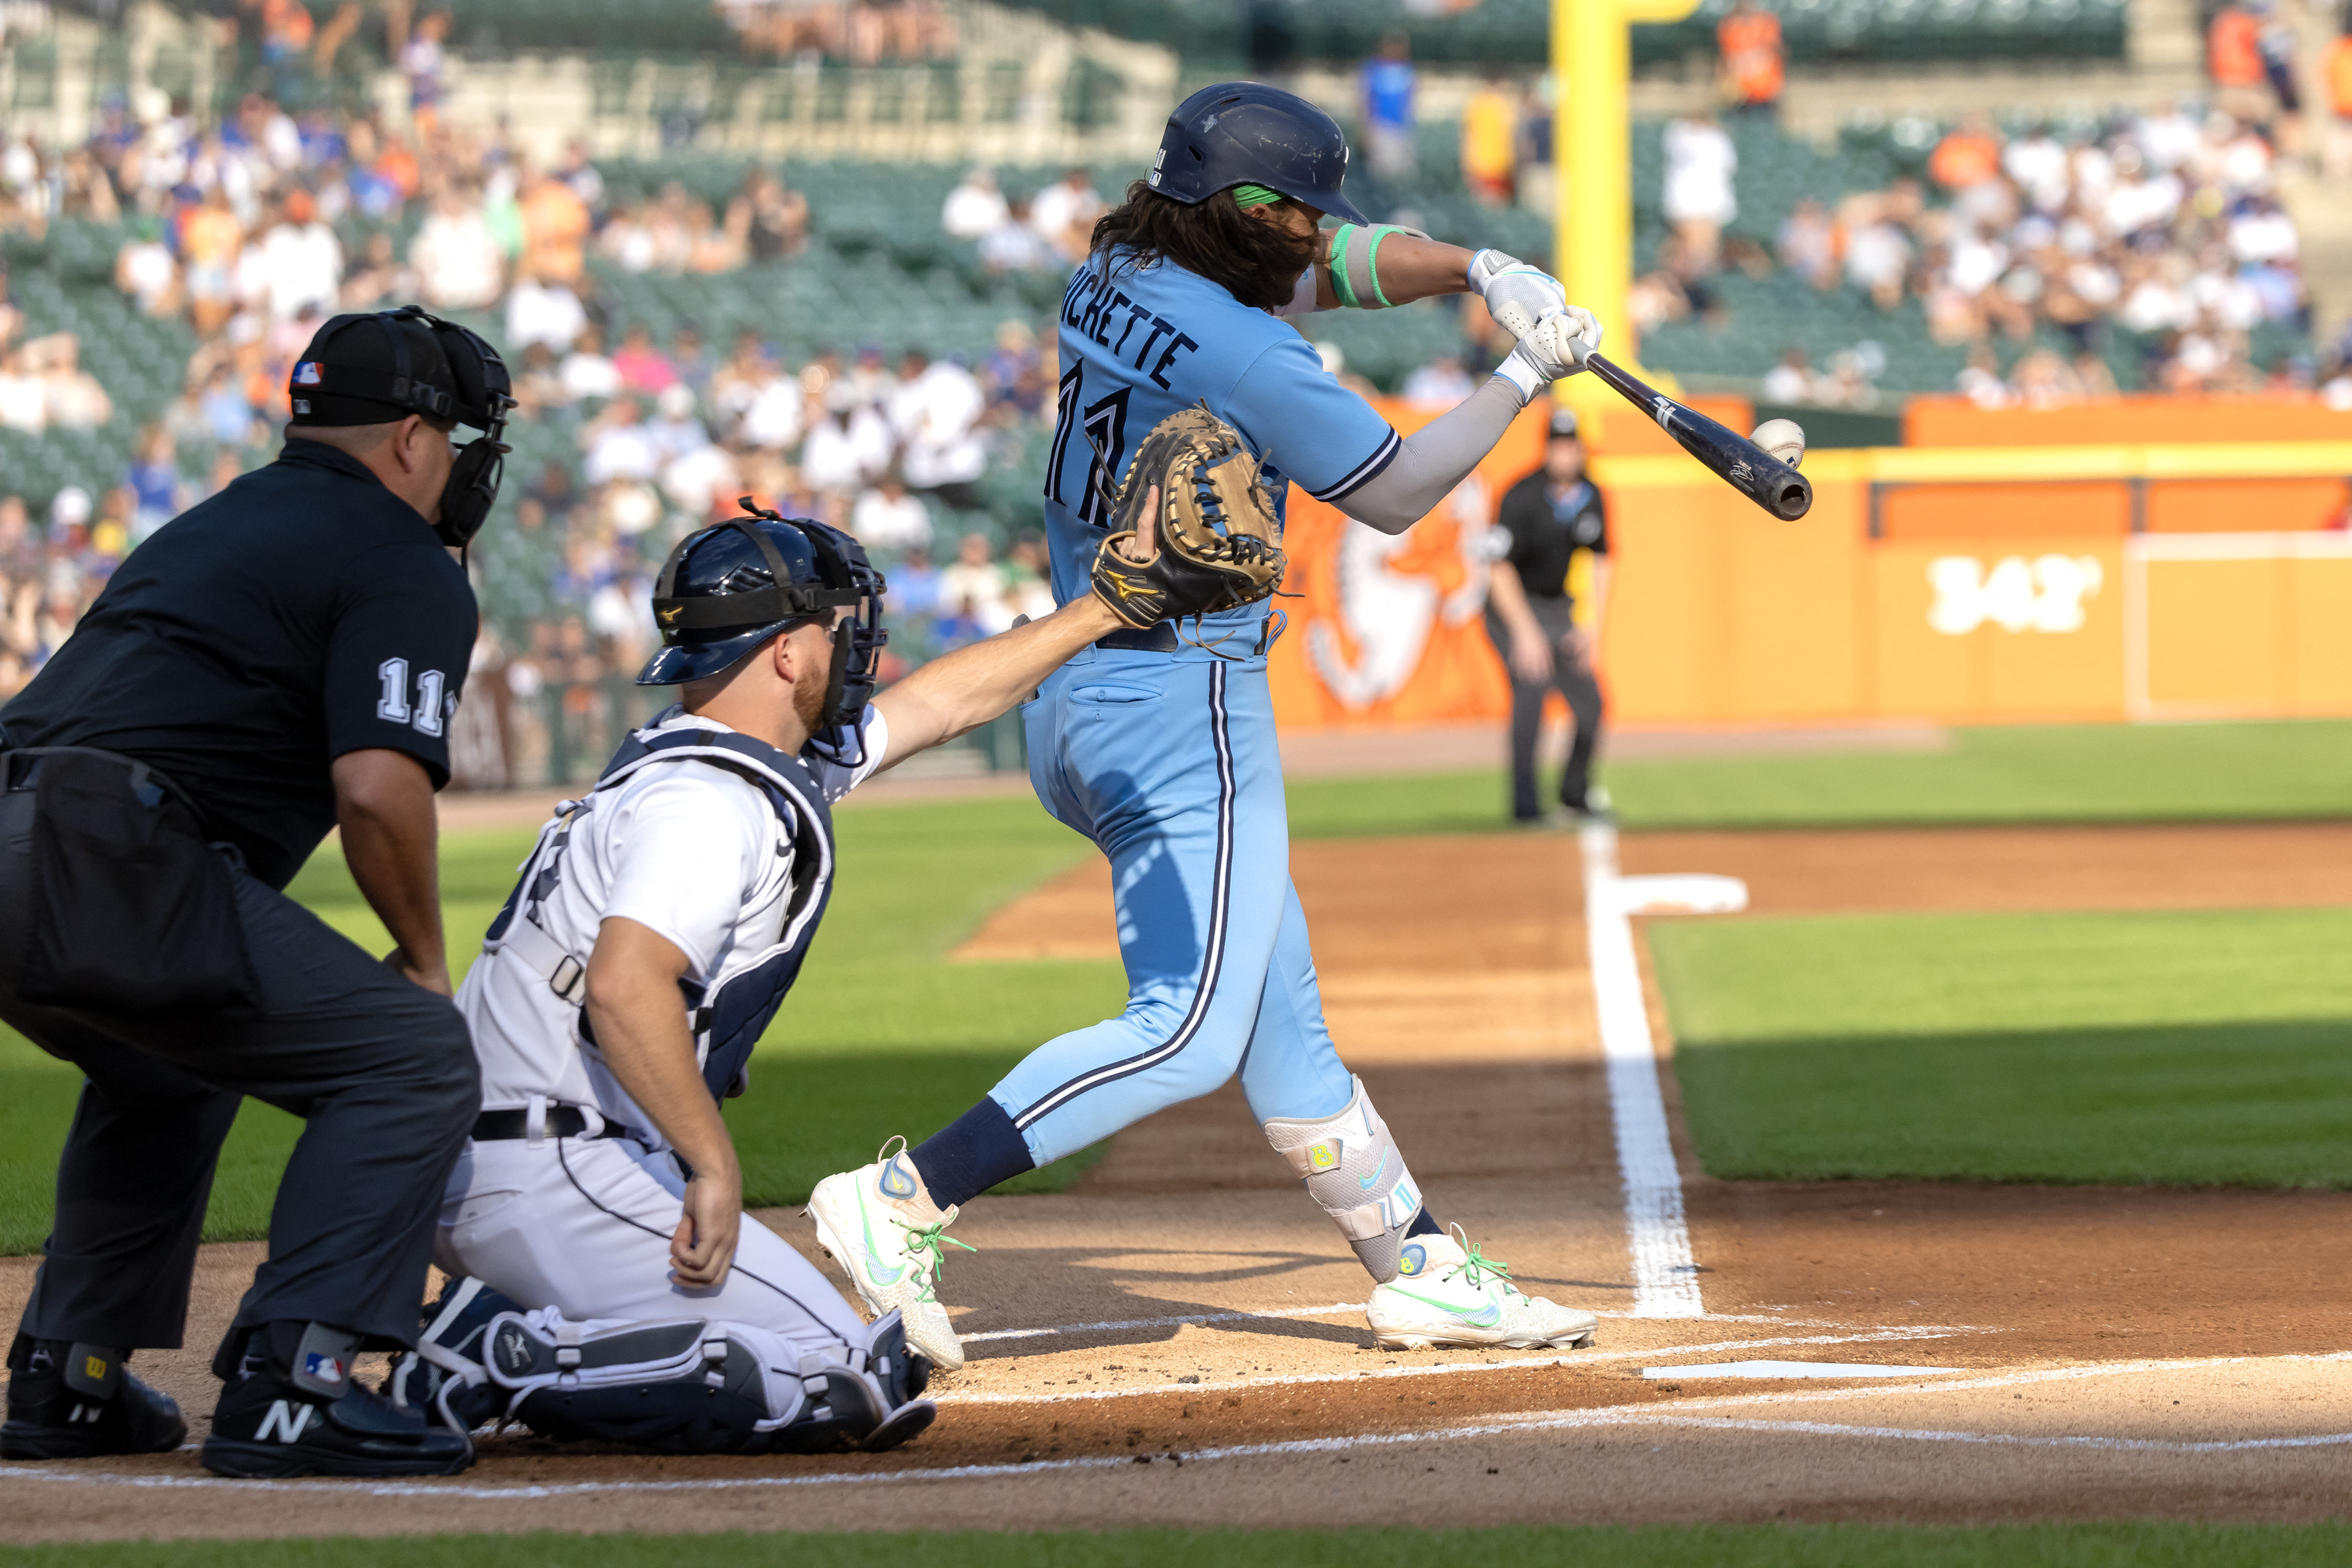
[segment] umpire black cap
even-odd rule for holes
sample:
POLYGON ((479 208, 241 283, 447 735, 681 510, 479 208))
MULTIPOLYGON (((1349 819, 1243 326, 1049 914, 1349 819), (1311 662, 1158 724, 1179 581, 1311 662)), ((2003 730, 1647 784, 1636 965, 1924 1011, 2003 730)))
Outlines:
POLYGON ((1353 224, 1370 222, 1340 190, 1349 154, 1345 134, 1330 115, 1297 95, 1252 81, 1230 81, 1206 87, 1184 100, 1171 116, 1147 184, 1154 191, 1191 205, 1239 184, 1257 184, 1353 224))
POLYGON ((1580 426, 1578 416, 1573 409, 1559 405, 1554 409, 1549 417, 1548 435, 1550 439, 1574 439, 1580 437, 1580 426))

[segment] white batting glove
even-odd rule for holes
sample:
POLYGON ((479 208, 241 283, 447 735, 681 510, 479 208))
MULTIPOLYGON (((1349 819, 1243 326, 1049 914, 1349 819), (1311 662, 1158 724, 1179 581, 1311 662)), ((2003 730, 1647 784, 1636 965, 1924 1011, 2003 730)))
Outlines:
POLYGON ((1583 371, 1586 358, 1599 349, 1602 328, 1588 310, 1569 306, 1547 312, 1520 335, 1518 344, 1495 373, 1518 387, 1522 406, 1550 383, 1583 371))
POLYGON ((1548 312, 1568 308, 1564 287, 1555 279, 1537 268, 1500 252, 1490 249, 1478 251, 1468 271, 1469 286, 1486 303, 1492 317, 1517 339, 1524 339, 1536 322, 1548 312))

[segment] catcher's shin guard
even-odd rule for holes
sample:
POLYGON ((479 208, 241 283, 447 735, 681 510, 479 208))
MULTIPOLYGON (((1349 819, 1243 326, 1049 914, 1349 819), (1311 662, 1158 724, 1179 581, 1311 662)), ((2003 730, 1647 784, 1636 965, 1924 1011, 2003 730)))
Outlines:
POLYGON ((483 1362, 485 1335, 491 1320, 500 1313, 519 1310, 519 1304, 472 1276, 450 1278, 439 1300, 426 1305, 416 1350, 395 1358, 383 1392, 397 1406, 416 1408, 452 1429, 464 1433, 504 1416, 509 1399, 491 1381, 483 1362))
POLYGON ((1400 1251, 1406 1230, 1422 1205, 1422 1194, 1360 1079, 1356 1079, 1350 1103, 1336 1115, 1318 1120, 1276 1119, 1263 1124, 1268 1141, 1304 1181, 1308 1194, 1334 1220, 1375 1280, 1383 1283, 1398 1276, 1400 1251))

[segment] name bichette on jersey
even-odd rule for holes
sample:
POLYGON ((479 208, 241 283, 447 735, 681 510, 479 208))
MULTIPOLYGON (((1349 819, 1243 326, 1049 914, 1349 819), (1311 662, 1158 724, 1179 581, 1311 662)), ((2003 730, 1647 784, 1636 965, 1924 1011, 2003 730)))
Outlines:
POLYGON ((1150 325, 1130 365, 1165 391, 1173 388, 1166 374, 1181 353, 1198 351, 1201 344, 1164 317, 1137 302, 1091 263, 1079 267, 1064 298, 1062 322, 1121 360, 1139 326, 1150 325))

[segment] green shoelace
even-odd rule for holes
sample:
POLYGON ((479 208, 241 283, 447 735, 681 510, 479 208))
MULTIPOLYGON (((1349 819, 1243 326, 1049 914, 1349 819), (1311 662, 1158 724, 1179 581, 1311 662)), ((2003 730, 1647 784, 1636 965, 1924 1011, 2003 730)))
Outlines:
POLYGON ((1468 1272, 1469 1281, 1474 1288, 1480 1286, 1482 1274, 1490 1274, 1501 1281, 1508 1292, 1517 1293, 1517 1288, 1506 1263, 1486 1258, 1477 1243, 1470 1243, 1464 1268, 1468 1272))
POLYGON ((944 1263, 943 1246, 952 1246, 969 1251, 977 1251, 977 1247, 943 1235, 948 1222, 944 1220, 919 1226, 892 1215, 891 1221, 910 1234, 907 1250, 909 1254, 929 1253, 929 1261, 923 1270, 924 1283, 918 1299, 926 1302, 935 1301, 934 1287, 944 1263))

